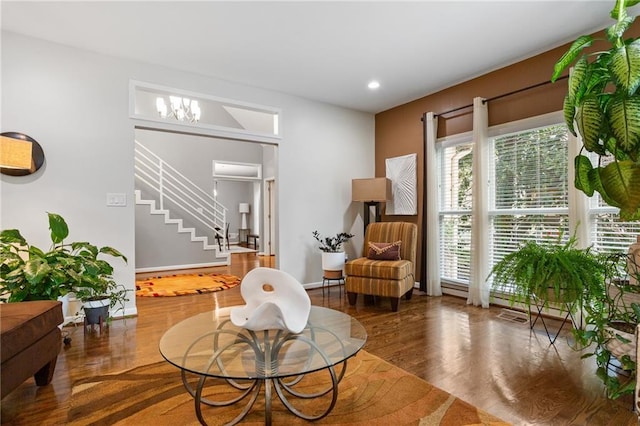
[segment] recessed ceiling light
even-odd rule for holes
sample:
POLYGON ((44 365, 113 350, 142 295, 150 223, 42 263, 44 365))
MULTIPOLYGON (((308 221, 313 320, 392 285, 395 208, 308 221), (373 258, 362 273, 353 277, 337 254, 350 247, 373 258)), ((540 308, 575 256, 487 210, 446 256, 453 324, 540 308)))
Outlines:
POLYGON ((368 83, 368 88, 371 89, 378 89, 380 87, 380 83, 377 81, 374 80, 368 83))

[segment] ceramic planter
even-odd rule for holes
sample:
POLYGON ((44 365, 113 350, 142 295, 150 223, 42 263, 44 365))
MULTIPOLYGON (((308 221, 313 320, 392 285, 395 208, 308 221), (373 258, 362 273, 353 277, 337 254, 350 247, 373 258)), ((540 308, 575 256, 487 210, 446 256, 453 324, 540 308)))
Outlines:
POLYGON ((345 262, 346 256, 345 252, 322 252, 322 268, 324 272, 324 277, 329 278, 338 278, 343 276, 343 270, 345 262))
POLYGON ((605 333, 610 339, 605 346, 619 361, 624 355, 628 355, 633 362, 636 362, 636 337, 634 333, 630 333, 617 328, 615 323, 613 323, 609 326, 605 327, 605 333), (628 341, 629 342, 624 342, 615 336, 619 336, 628 341))
POLYGON ((106 297, 105 299, 93 300, 83 302, 86 324, 100 324, 102 319, 102 322, 106 321, 109 315, 109 309, 110 299, 106 297))

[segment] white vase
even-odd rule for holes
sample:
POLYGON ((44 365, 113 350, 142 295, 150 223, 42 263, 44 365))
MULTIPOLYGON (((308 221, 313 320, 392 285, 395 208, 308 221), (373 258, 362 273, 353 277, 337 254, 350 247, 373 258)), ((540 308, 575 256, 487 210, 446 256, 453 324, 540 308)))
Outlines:
POLYGON ((322 252, 322 267, 323 271, 339 271, 341 277, 343 272, 346 256, 344 251, 342 252, 322 252))

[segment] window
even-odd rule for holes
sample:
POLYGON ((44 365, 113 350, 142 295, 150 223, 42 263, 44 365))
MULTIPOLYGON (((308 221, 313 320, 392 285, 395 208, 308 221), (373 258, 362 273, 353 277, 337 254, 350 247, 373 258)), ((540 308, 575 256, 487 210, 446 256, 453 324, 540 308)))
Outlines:
MULTIPOLYGON (((582 245, 589 246, 599 252, 626 252, 640 233, 640 222, 620 222, 616 208, 607 206, 597 194, 589 200, 588 207, 580 202, 573 206, 570 219, 569 194, 583 194, 573 187, 573 176, 569 176, 569 154, 570 135, 560 115, 547 115, 490 129, 488 164, 483 165, 488 171, 487 212, 489 216, 489 237, 478 250, 486 250, 489 254, 487 265, 489 269, 507 254, 514 251, 525 241, 549 242, 564 241, 571 237, 579 217, 589 217, 580 227, 586 227, 580 235, 589 241, 582 241, 582 245)), ((473 274, 471 270, 471 244, 473 193, 473 146, 470 135, 438 141, 439 187, 440 267, 442 282, 468 285, 473 274)))
POLYGON ((440 257, 442 278, 459 283, 468 284, 470 275, 471 253, 472 165, 472 144, 467 141, 441 149, 439 153, 440 199, 439 211, 441 256, 440 257))
POLYGON ((130 117, 175 125, 203 128, 228 132, 235 134, 245 134, 280 139, 281 116, 280 109, 223 98, 132 80, 130 84, 130 117))
MULTIPOLYGON (((568 136, 565 125, 554 125, 505 135, 490 139, 491 151, 489 163, 490 189, 489 193, 490 239, 482 249, 490 251, 490 267, 508 253, 517 249, 520 244, 527 240, 546 241, 558 240, 560 229, 566 239, 569 234, 568 218, 567 147, 568 136)), ((472 192, 473 174, 472 170, 473 144, 467 139, 459 142, 442 143, 439 152, 439 209, 441 278, 445 281, 468 285, 470 277, 471 257, 472 192)))
POLYGON ((525 241, 534 240, 539 242, 557 240, 561 233, 566 241, 569 235, 568 204, 568 133, 565 125, 554 125, 537 129, 520 132, 492 139, 493 154, 490 158, 490 233, 491 267, 507 254, 514 251, 525 241))

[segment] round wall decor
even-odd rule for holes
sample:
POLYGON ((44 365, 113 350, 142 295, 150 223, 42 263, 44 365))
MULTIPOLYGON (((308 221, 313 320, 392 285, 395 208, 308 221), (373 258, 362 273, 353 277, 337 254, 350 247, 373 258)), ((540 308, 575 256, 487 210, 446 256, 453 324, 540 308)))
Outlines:
POLYGON ((18 176, 24 176, 34 173, 41 168, 44 163, 45 156, 42 147, 36 140, 25 134, 17 132, 2 132, 0 141, 0 173, 7 175, 18 176), (6 164, 4 163, 11 158, 19 157, 24 153, 20 152, 12 152, 18 149, 23 152, 24 144, 11 144, 17 141, 31 143, 30 149, 31 153, 31 164, 18 166, 6 164))

